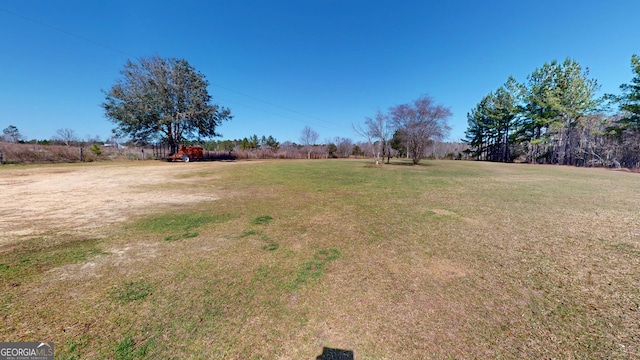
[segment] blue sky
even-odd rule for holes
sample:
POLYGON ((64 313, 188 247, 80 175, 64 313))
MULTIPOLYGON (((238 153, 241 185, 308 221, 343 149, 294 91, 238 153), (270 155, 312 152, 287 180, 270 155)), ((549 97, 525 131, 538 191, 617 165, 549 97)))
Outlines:
POLYGON ((570 57, 578 61, 602 86, 601 93, 618 91, 619 84, 631 82, 630 57, 640 52, 637 25, 640 1, 604 1, 495 1, 319 1, 138 1, 134 0, 84 1, 0 0, 0 129, 13 124, 29 139, 53 138, 57 129, 71 128, 82 138, 89 136, 109 137, 113 126, 103 115, 104 94, 114 83, 127 60, 153 55, 186 59, 209 80, 214 102, 230 108, 235 118, 218 129, 225 139, 270 135, 281 141, 298 141, 303 126, 309 126, 319 132, 321 141, 338 136, 360 140, 351 125, 393 105, 409 102, 425 93, 438 102, 452 109, 450 141, 462 139, 466 126, 466 114, 488 93, 498 88, 511 74, 519 81, 546 62, 570 57))

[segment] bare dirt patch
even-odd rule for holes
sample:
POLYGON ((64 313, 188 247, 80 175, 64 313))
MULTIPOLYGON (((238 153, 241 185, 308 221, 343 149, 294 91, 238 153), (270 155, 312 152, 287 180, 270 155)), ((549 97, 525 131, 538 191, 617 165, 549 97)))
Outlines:
POLYGON ((124 273, 133 268, 133 263, 138 262, 143 262, 157 257, 159 243, 139 242, 141 243, 132 243, 126 246, 110 248, 105 251, 109 256, 96 257, 90 261, 71 264, 55 268, 48 272, 53 275, 50 280, 65 280, 81 278, 86 279, 91 278, 95 278, 111 274, 106 267, 117 268, 121 272, 120 277, 124 273))
POLYGON ((133 162, 124 166, 120 163, 116 164, 60 165, 48 166, 30 166, 0 169, 0 234, 0 246, 9 245, 21 239, 45 236, 49 233, 81 233, 85 236, 101 237, 104 226, 126 220, 134 214, 142 214, 146 211, 155 211, 159 208, 219 199, 214 187, 192 186, 215 180, 215 168, 230 164, 212 163, 199 163, 193 164, 150 162, 133 162), (201 176, 189 176, 193 173, 207 173, 206 180, 201 176))

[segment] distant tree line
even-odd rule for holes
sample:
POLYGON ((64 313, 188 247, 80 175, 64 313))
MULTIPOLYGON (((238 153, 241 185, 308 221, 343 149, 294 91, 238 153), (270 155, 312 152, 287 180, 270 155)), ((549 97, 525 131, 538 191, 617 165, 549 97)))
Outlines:
MULTIPOLYGON (((216 141, 212 139, 219 136, 216 130, 222 123, 233 118, 229 109, 214 103, 207 89, 209 84, 204 75, 183 59, 152 56, 126 62, 120 77, 109 90, 103 91, 106 99, 101 105, 107 118, 115 124, 112 138, 104 143, 97 137, 88 137, 84 140, 77 136, 73 130, 65 128, 57 131, 55 136, 48 140, 28 142, 37 145, 62 145, 68 147, 78 147, 79 160, 84 161, 87 148, 95 156, 95 160, 105 158, 103 150, 107 148, 131 149, 124 153, 137 154, 138 148, 140 156, 134 154, 131 158, 148 158, 149 154, 144 152, 145 147, 168 145, 173 155, 181 144, 199 144, 209 151, 234 152, 234 158, 344 158, 352 156, 373 156, 377 162, 386 156, 388 161, 393 155, 410 157, 416 165, 425 156, 439 157, 443 146, 435 147, 450 131, 446 120, 452 115, 449 109, 434 102, 429 96, 422 96, 412 102, 391 107, 386 113, 378 112, 374 118, 367 118, 365 126, 356 128, 368 141, 355 144, 351 139, 338 137, 319 143, 319 134, 307 126, 301 131, 299 143, 287 142, 281 143, 272 136, 259 137, 255 134, 241 139, 216 141), (128 139, 124 145, 120 139, 128 139)), ((12 143, 26 142, 24 136, 12 125, 4 129, 3 140, 12 143)), ((33 161, 43 158, 55 162, 56 156, 39 156, 52 150, 33 147, 29 152, 33 161)))
POLYGON ((99 135, 88 135, 84 138, 79 137, 73 129, 65 128, 58 129, 55 134, 48 139, 31 139, 27 140, 27 136, 23 135, 15 125, 8 125, 3 131, 0 141, 8 143, 46 145, 60 145, 80 147, 86 146, 90 146, 94 144, 108 146, 117 146, 125 141, 115 136, 114 136, 102 141, 99 135))
POLYGON ((524 83, 519 83, 512 77, 501 87, 485 96, 467 115, 468 124, 465 141, 470 146, 467 155, 478 160, 509 162, 517 161, 535 163, 583 166, 640 167, 640 59, 635 54, 631 59, 634 76, 631 83, 621 85, 622 94, 618 95, 608 94, 597 99, 596 93, 600 88, 596 80, 589 77, 588 69, 583 69, 577 61, 567 58, 564 62, 552 61, 533 71, 524 83), (614 107, 618 109, 612 113, 606 112, 614 107))
POLYGON ((332 139, 327 139, 322 143, 316 143, 319 139, 308 139, 299 143, 289 141, 281 142, 271 135, 267 136, 259 136, 255 134, 241 139, 225 140, 211 140, 198 142, 194 141, 189 143, 202 145, 205 150, 221 152, 232 152, 239 158, 292 158, 296 159, 303 158, 347 158, 353 156, 366 156, 361 147, 365 144, 354 144, 351 139, 342 137, 336 137, 332 139))
MULTIPOLYGON (((4 149, 4 161, 10 163, 41 163, 91 161, 153 159, 152 144, 137 144, 131 141, 113 136, 103 140, 98 135, 81 138, 71 128, 58 129, 50 139, 38 140, 34 139, 28 140, 26 136, 22 135, 16 126, 10 125, 4 129, 0 142, 0 149, 4 149)), ((305 145, 301 138, 299 142, 285 141, 281 142, 271 135, 258 136, 256 134, 239 139, 187 141, 182 142, 188 145, 199 145, 212 154, 226 155, 236 159, 266 159, 270 158, 287 159, 307 159, 358 158, 371 157, 379 147, 379 141, 371 143, 365 141, 357 142, 345 137, 335 137, 319 142, 317 136, 307 140, 309 143, 305 145)), ((431 142, 425 152, 425 158, 457 158, 466 145, 461 143, 431 142)), ((390 156, 407 157, 396 131, 389 143, 391 147, 390 156)))

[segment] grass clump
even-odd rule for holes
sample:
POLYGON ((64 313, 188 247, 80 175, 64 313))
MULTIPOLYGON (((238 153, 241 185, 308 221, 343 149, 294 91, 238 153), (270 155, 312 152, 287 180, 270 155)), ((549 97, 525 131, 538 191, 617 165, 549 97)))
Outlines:
POLYGON ((263 225, 267 224, 273 220, 273 218, 272 217, 268 215, 264 215, 256 218, 252 221, 253 224, 258 225, 263 225))
POLYGON ((325 263, 330 262, 339 258, 341 254, 340 254, 339 250, 335 248, 332 248, 327 251, 328 250, 321 250, 317 252, 314 256, 315 260, 321 261, 325 263))
POLYGON ((193 238, 198 236, 199 234, 196 232, 187 232, 181 235, 174 235, 166 236, 164 239, 164 241, 170 241, 168 242, 189 238, 193 238))
POLYGON ((243 238, 255 235, 262 235, 262 231, 259 231, 251 229, 244 232, 240 237, 243 238))
POLYGON ((260 247, 265 250, 272 251, 276 250, 279 248, 279 244, 274 242, 270 242, 260 247))
POLYGON ((153 340, 150 340, 145 343, 138 346, 134 340, 131 336, 127 336, 119 342, 115 349, 114 354, 114 358, 117 360, 130 360, 142 358, 146 357, 149 353, 149 351, 153 343, 153 340))
POLYGON ((300 267, 294 280, 289 283, 289 287, 294 289, 310 280, 319 278, 323 275, 326 264, 339 258, 341 254, 338 249, 334 248, 327 250, 320 250, 314 254, 314 259, 306 262, 300 267))
POLYGON ((153 285, 143 280, 139 280, 126 283, 113 289, 111 293, 111 298, 115 301, 125 304, 144 299, 148 296, 153 293, 153 285))
POLYGON ((270 240, 269 236, 263 233, 262 231, 258 230, 251 229, 246 231, 242 234, 241 233, 240 238, 244 238, 252 236, 259 236, 262 241, 266 242, 266 244, 260 247, 264 250, 273 251, 278 249, 279 248, 279 244, 270 240))
POLYGON ((28 280, 51 269, 68 264, 86 260, 92 257, 104 254, 107 254, 100 249, 101 239, 92 239, 71 241, 50 245, 44 239, 40 238, 22 243, 16 250, 3 255, 0 265, 0 284, 7 283, 15 285, 28 280))
POLYGON ((5 311, 8 309, 13 300, 14 296, 11 294, 8 294, 0 296, 0 312, 5 311))
POLYGON ((192 230, 211 223, 223 223, 232 220, 234 217, 230 214, 219 214, 215 215, 209 214, 205 214, 198 212, 191 212, 187 213, 180 213, 176 214, 172 213, 164 214, 147 218, 136 223, 135 227, 139 230, 150 233, 175 233, 164 237, 164 241, 175 241, 187 238, 192 238, 197 237, 199 233, 192 230), (181 235, 176 235, 175 232, 181 232, 181 235))
POLYGON ((171 235, 166 237, 165 236, 164 241, 176 241, 182 239, 182 236, 171 235))
POLYGON ((169 213, 151 217, 138 221, 135 226, 139 230, 150 233, 169 233, 179 231, 183 231, 187 232, 192 229, 198 228, 205 225, 215 223, 223 223, 231 220, 235 217, 230 214, 206 214, 199 212, 189 212, 187 213, 169 213))
POLYGON ((87 345, 87 335, 82 335, 73 339, 67 340, 60 348, 56 347, 56 358, 63 360, 78 360, 83 358, 83 351, 87 345))

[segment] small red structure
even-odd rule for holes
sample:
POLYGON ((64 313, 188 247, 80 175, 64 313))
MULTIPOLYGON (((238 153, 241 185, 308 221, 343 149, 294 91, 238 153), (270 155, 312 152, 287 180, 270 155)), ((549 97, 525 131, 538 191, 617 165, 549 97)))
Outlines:
POLYGON ((202 160, 204 156, 204 151, 203 147, 199 146, 191 146, 181 145, 177 153, 171 155, 166 159, 170 161, 181 160, 184 162, 189 162, 193 160, 202 160))

